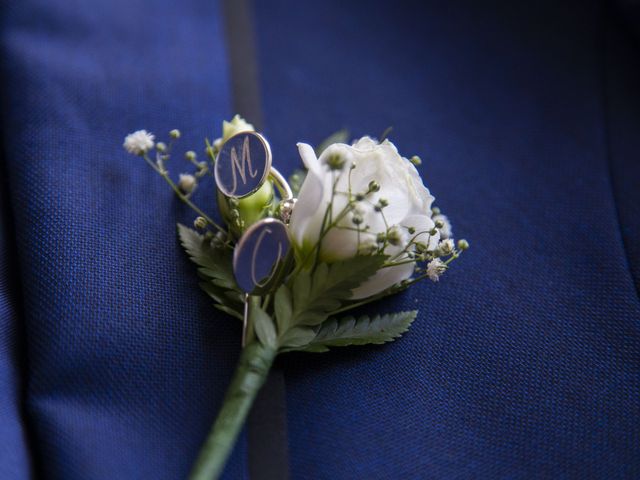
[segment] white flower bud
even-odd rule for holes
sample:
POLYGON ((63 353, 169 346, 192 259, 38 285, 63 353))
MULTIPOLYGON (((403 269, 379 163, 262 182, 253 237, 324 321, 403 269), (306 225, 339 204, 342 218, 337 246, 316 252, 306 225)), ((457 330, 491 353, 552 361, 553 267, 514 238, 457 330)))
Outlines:
POLYGON ((438 250, 441 254, 446 255, 448 255, 452 253, 454 249, 454 241, 451 239, 445 239, 440 242, 438 246, 438 250))
POLYGON ((197 181, 195 177, 190 174, 180 174, 179 177, 178 186, 183 193, 188 194, 192 193, 195 189, 197 185, 197 181))
POLYGON ((432 219, 438 226, 441 222, 442 226, 439 227, 440 235, 443 239, 452 238, 452 228, 447 216, 444 215, 440 213, 433 215, 432 219))

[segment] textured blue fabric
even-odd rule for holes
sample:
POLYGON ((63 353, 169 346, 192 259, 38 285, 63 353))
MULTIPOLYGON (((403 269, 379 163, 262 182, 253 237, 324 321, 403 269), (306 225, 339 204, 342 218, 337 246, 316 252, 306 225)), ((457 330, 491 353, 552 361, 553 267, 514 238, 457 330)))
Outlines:
MULTIPOLYGON (((609 170, 603 78, 603 37, 605 16, 596 2, 319 2, 312 7, 284 0, 256 3, 266 129, 278 164, 296 165, 295 141, 316 142, 338 127, 349 126, 355 134, 378 133, 393 124, 391 137, 405 154, 423 157, 422 173, 441 207, 451 215, 455 233, 469 239, 473 249, 436 285, 426 283, 378 307, 387 311, 420 307, 420 314, 408 335, 392 345, 283 359, 287 379, 289 432, 293 479, 532 478, 638 478, 640 474, 640 310, 621 237, 609 170)), ((638 164, 638 153, 622 149, 624 162, 638 164)), ((627 108, 636 122, 640 111, 627 108)), ((639 94, 637 84, 624 95, 639 94)))
MULTIPOLYGON (((255 3, 265 125, 277 166, 287 173, 299 164, 295 141, 317 142, 338 127, 351 127, 354 134, 377 133, 393 124, 392 138, 405 154, 419 154, 424 160, 421 170, 441 206, 453 219, 455 233, 469 238, 472 248, 437 285, 424 284, 377 307, 386 311, 421 308, 412 330, 395 344, 315 355, 290 355, 279 360, 286 373, 291 467, 293 479, 548 478, 638 478, 640 472, 640 308, 632 272, 640 271, 637 201, 638 73, 636 45, 616 35, 607 40, 607 17, 596 2, 349 2, 333 0, 314 3, 278 0, 255 3)), ((193 218, 142 162, 121 152, 122 135, 140 127, 163 133, 176 126, 184 132, 183 146, 197 146, 231 114, 228 64, 218 2, 22 0, 0 5, 2 68, 2 137, 10 213, 1 217, 0 248, 0 478, 29 479, 30 465, 43 479, 183 479, 216 413, 238 355, 239 324, 212 309, 176 239, 174 221, 193 218)), ((246 443, 243 436, 227 468, 225 479, 246 478, 246 443)), ((198 198, 213 205, 212 191, 200 191, 198 198)), ((184 167, 177 158, 170 167, 175 175, 184 167)))
POLYGON ((17 275, 12 232, 7 187, 7 181, 0 181, 0 478, 13 479, 27 478, 30 471, 25 423, 21 407, 24 385, 23 378, 25 354, 23 340, 23 327, 19 319, 19 284, 17 275))
MULTIPOLYGON (((184 479, 215 416, 237 359, 240 331, 238 323, 213 312, 211 304, 198 289, 196 273, 177 242, 175 221, 191 222, 194 216, 178 203, 166 185, 139 159, 126 154, 121 147, 125 133, 144 127, 160 133, 179 127, 184 133, 183 146, 203 151, 205 136, 212 137, 231 114, 226 53, 219 2, 118 0, 105 2, 58 0, 28 0, 2 3, 3 109, 3 136, 20 266, 28 358, 26 415, 32 428, 31 446, 36 473, 51 479, 184 479)), ((22 448, 15 435, 2 421, 3 469, 21 461, 20 456, 3 450, 22 448)), ((245 442, 242 438, 225 476, 235 479, 245 477, 245 442)), ((187 167, 179 155, 169 167, 175 175, 187 167)), ((213 194, 204 192, 199 198, 213 206, 213 194)), ((27 478, 25 465, 21 475, 8 475, 1 478, 27 478)))
POLYGON ((605 55, 606 67, 604 79, 605 83, 605 101, 607 118, 608 148, 610 158, 612 179, 621 231, 629 261, 629 266, 635 281, 636 289, 640 296, 640 155, 640 96, 640 38, 636 42, 632 36, 633 30, 629 31, 618 15, 612 15, 610 27, 606 33, 605 46, 605 55))

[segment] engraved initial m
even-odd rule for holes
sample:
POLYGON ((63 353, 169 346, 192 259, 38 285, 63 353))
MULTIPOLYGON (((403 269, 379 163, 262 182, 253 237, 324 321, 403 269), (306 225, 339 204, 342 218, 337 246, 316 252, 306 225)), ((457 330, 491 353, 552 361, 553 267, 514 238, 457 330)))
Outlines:
POLYGON ((239 174, 243 184, 247 185, 246 166, 248 164, 248 172, 251 178, 255 178, 259 171, 253 169, 250 152, 249 141, 248 135, 244 140, 242 148, 241 158, 239 161, 235 145, 231 150, 231 162, 233 186, 230 193, 235 194, 237 187, 237 175, 239 174))

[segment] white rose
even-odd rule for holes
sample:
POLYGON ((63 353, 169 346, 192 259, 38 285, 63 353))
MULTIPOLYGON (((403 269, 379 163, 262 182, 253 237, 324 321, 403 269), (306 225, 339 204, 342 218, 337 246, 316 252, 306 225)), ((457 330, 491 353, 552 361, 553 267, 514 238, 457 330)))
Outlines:
MULTIPOLYGON (((336 182, 336 194, 333 200, 332 213, 334 219, 348 204, 348 196, 344 192, 351 190, 353 195, 367 192, 371 181, 376 181, 380 187, 379 191, 367 194, 365 199, 358 202, 355 211, 348 214, 338 223, 338 228, 330 229, 322 240, 320 259, 329 263, 356 256, 359 246, 368 246, 375 242, 378 234, 392 233, 394 241, 385 247, 384 253, 391 256, 397 255, 404 251, 411 240, 422 243, 431 251, 438 246, 439 234, 429 235, 435 226, 431 216, 431 206, 434 198, 424 185, 417 171, 410 161, 400 156, 395 146, 389 140, 379 143, 368 137, 363 137, 352 146, 345 144, 334 144, 328 147, 318 159, 310 145, 298 144, 299 151, 308 172, 291 217, 290 227, 294 240, 300 249, 308 251, 318 242, 325 214, 332 198, 333 183, 336 182), (361 227, 369 226, 365 233, 354 230, 353 215, 362 218, 361 227), (331 170, 326 163, 333 163, 335 169, 335 158, 344 163, 340 170, 331 170), (381 212, 375 210, 375 206, 382 198, 389 203, 381 212)), ((411 277, 415 263, 409 262, 401 265, 383 268, 371 278, 353 292, 353 299, 367 298, 411 277)))

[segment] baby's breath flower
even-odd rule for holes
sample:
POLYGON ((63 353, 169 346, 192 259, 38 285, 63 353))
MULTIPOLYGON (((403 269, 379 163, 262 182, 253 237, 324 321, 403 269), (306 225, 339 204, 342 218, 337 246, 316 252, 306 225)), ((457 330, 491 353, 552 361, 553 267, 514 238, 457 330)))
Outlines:
POLYGON ((402 233, 399 227, 397 226, 393 226, 388 230, 387 234, 387 238, 388 242, 392 245, 399 245, 402 243, 403 239, 402 233))
POLYGON ((181 135, 181 133, 178 129, 174 129, 170 131, 169 134, 172 139, 179 139, 181 135))
POLYGON ((139 130, 126 136, 123 145, 127 152, 136 155, 142 155, 154 147, 154 135, 144 130, 139 130))
POLYGON ((185 194, 189 194, 193 192, 197 185, 197 181, 195 177, 190 174, 180 174, 179 177, 178 186, 185 194))
POLYGON ((446 239, 444 240, 443 240, 439 243, 438 248, 439 252, 444 255, 448 255, 452 253, 454 249, 454 243, 453 239, 446 239))
POLYGON ((334 171, 341 170, 345 165, 346 161, 340 154, 336 153, 328 156, 325 161, 326 165, 328 166, 330 170, 336 170, 334 171))
POLYGON ((190 150, 185 153, 185 159, 191 162, 195 161, 197 157, 197 156, 196 152, 190 150))
POLYGON ((207 225, 208 222, 207 221, 204 217, 200 216, 194 220, 194 227, 198 229, 204 229, 207 225))
POLYGON ((358 248, 358 254, 363 255, 370 255, 376 253, 378 249, 377 245, 373 239, 367 239, 360 243, 360 244, 358 248))
POLYGON ((380 191, 380 185, 377 181, 373 180, 369 182, 368 187, 368 193, 372 193, 380 191))
POLYGON ((448 219, 448 217, 440 213, 434 214, 432 218, 435 223, 441 222, 442 226, 439 229, 441 238, 446 239, 452 237, 452 229, 451 224, 448 219))
POLYGON ((427 265, 426 273, 430 280, 434 282, 438 282, 440 275, 443 274, 447 267, 439 258, 430 261, 427 265))
POLYGON ((422 254, 428 251, 428 246, 426 243, 422 242, 416 242, 415 244, 415 248, 418 253, 421 254, 422 254))

